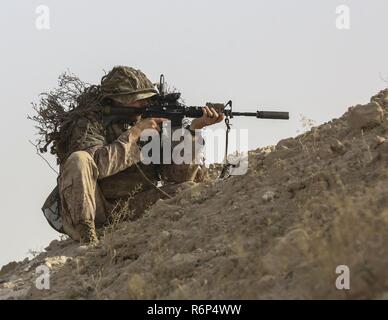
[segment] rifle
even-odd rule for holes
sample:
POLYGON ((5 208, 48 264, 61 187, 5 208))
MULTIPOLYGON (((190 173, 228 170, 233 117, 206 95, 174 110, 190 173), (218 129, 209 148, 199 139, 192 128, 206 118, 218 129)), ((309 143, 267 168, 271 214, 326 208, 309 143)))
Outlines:
MULTIPOLYGON (((164 76, 161 74, 159 86, 159 94, 151 98, 148 106, 143 108, 119 107, 106 106, 103 110, 103 117, 109 122, 125 121, 131 118, 135 115, 140 115, 144 118, 157 117, 155 118, 162 117, 171 120, 172 127, 181 126, 182 121, 185 117, 190 118, 197 118, 202 117, 203 113, 202 107, 196 106, 187 106, 180 101, 181 94, 177 92, 165 94, 164 89, 164 76)), ((213 107, 219 112, 224 113, 226 121, 236 116, 242 116, 255 117, 261 119, 278 119, 289 120, 289 112, 269 111, 243 112, 234 112, 232 109, 232 102, 230 99, 226 104, 218 103, 207 103, 206 105, 213 107)))
MULTIPOLYGON (((171 120, 171 127, 180 127, 184 118, 198 118, 203 116, 203 108, 199 106, 188 106, 180 101, 181 94, 179 92, 165 93, 164 86, 165 86, 163 73, 160 77, 159 88, 159 94, 151 98, 148 106, 143 108, 125 107, 117 107, 107 106, 103 108, 103 118, 105 123, 118 122, 128 123, 132 119, 134 115, 140 115, 144 118, 165 118, 171 120)), ((240 116, 255 117, 259 119, 274 119, 289 120, 289 112, 269 111, 243 112, 235 112, 232 108, 232 102, 230 99, 226 104, 218 103, 207 103, 206 105, 210 107, 214 107, 218 112, 222 112, 225 116, 225 123, 227 128, 226 133, 225 162, 221 177, 225 177, 228 168, 233 165, 229 164, 227 160, 228 144, 228 136, 230 129, 230 119, 236 116, 240 116)))

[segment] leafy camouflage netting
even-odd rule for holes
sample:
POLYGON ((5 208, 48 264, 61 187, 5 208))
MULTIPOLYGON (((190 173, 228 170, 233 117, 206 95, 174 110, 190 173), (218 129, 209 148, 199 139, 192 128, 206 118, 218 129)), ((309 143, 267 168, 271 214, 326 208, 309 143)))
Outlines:
POLYGON ((101 97, 101 93, 100 86, 92 85, 86 83, 82 81, 75 75, 68 72, 63 72, 58 79, 58 88, 53 89, 40 95, 40 101, 32 104, 36 114, 27 117, 35 122, 35 126, 38 131, 37 133, 36 146, 40 152, 47 152, 47 147, 53 142, 51 149, 51 153, 57 155, 60 159, 60 148, 61 142, 65 140, 61 135, 66 132, 66 128, 75 120, 81 116, 86 116, 97 110, 100 105, 101 97))

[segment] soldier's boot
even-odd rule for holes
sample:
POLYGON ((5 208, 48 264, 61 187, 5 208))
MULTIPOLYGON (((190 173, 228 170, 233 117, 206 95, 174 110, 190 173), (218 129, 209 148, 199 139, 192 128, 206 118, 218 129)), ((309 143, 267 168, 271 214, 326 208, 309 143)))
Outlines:
POLYGON ((97 245, 99 241, 96 232, 94 221, 87 221, 80 223, 76 228, 80 236, 80 243, 83 245, 97 245))

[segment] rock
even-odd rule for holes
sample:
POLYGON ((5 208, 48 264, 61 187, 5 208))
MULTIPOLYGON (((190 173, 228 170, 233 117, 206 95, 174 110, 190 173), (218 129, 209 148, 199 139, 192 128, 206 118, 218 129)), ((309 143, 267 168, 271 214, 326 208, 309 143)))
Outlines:
POLYGON ((356 130, 367 129, 373 128, 373 127, 377 126, 382 123, 383 119, 384 112, 380 105, 376 102, 372 102, 366 105, 358 105, 349 109, 348 122, 349 127, 356 130))
POLYGON ((386 138, 380 136, 376 136, 374 139, 374 148, 376 148, 385 142, 386 142, 386 138))
POLYGON ((171 238, 171 233, 165 230, 164 229, 161 233, 161 235, 162 239, 167 240, 171 238))
POLYGON ((275 197, 276 193, 275 195, 275 192, 271 191, 266 191, 268 192, 265 192, 263 196, 262 197, 262 198, 264 202, 268 202, 272 201, 275 197))
POLYGON ((342 145, 342 142, 336 139, 334 139, 330 144, 330 148, 333 153, 344 154, 346 152, 346 148, 345 147, 343 143, 342 145))
POLYGON ((50 257, 45 259, 44 263, 47 267, 51 269, 56 266, 64 265, 67 261, 68 257, 64 256, 53 256, 55 257, 50 257))

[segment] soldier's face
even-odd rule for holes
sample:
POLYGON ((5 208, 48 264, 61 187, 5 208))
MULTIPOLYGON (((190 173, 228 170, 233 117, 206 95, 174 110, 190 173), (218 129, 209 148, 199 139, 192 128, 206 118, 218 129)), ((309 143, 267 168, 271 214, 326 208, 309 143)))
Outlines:
POLYGON ((148 99, 144 99, 142 100, 138 100, 134 102, 133 102, 130 104, 126 106, 130 107, 138 108, 142 108, 146 106, 147 106, 148 102, 148 99))
POLYGON ((112 101, 113 106, 122 107, 123 107, 142 108, 148 105, 149 101, 149 99, 141 99, 143 100, 139 100, 129 103, 124 103, 113 100, 112 101))
MULTIPOLYGON (((142 108, 148 105, 147 99, 142 99, 144 100, 138 100, 127 105, 126 105, 127 107, 138 108, 142 108)), ((137 121, 138 121, 142 118, 141 117, 140 115, 137 115, 133 116, 132 120, 137 121)))
MULTIPOLYGON (((113 100, 112 101, 112 106, 123 107, 142 108, 147 106, 149 103, 149 99, 141 99, 143 100, 138 100, 134 102, 130 103, 121 103, 117 101, 113 100)), ((133 115, 130 119, 134 121, 138 121, 142 118, 141 117, 140 115, 133 115)))

